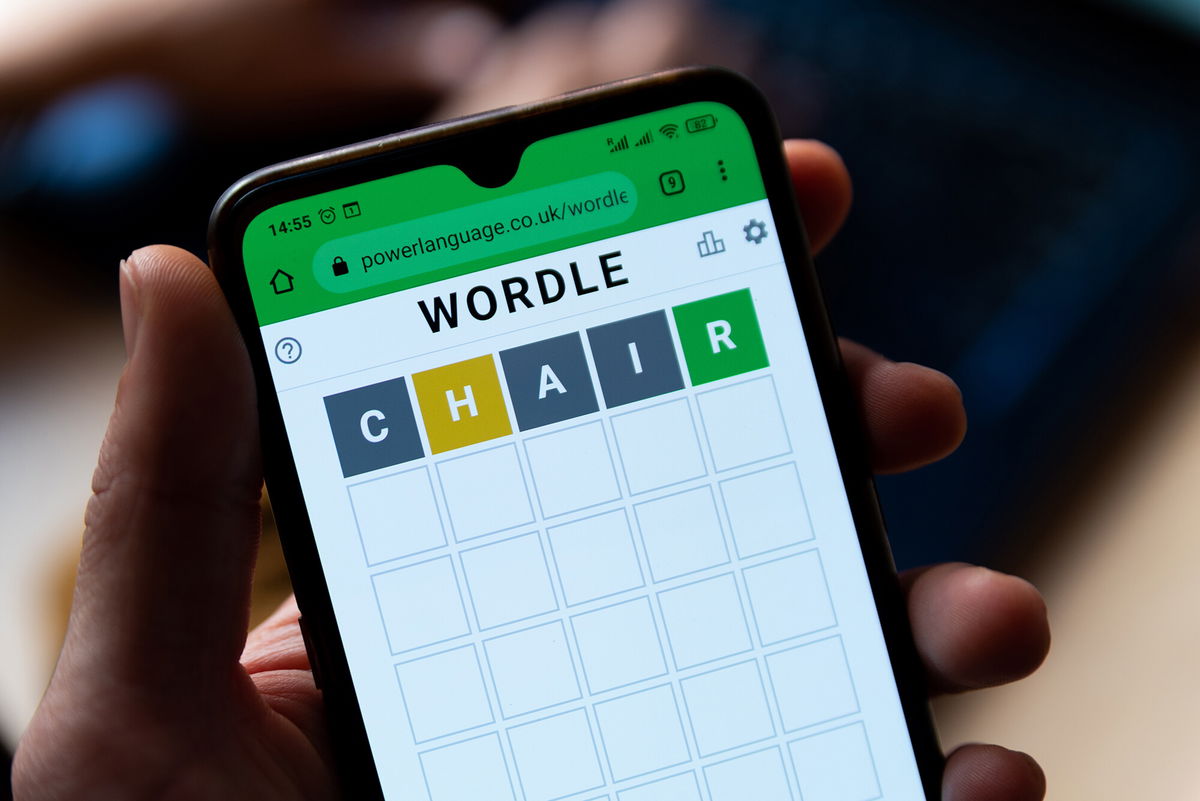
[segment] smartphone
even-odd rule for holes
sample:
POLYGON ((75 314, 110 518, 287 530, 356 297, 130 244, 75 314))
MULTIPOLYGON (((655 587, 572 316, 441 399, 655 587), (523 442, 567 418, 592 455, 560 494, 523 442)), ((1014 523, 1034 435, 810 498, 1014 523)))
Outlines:
POLYGON ((865 455, 865 445, 798 218, 776 124, 762 96, 744 78, 713 68, 657 74, 354 145, 269 168, 239 181, 217 204, 210 229, 211 260, 241 327, 256 371, 267 482, 349 798, 400 801, 852 801, 940 798, 941 758, 865 455))

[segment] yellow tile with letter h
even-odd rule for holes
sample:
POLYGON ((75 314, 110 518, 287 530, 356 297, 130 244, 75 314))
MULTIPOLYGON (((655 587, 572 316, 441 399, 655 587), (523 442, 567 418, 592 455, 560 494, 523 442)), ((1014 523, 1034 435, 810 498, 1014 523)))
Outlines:
POLYGON ((412 380, 432 453, 436 454, 512 434, 510 416, 504 400, 493 356, 487 355, 413 374, 412 380))

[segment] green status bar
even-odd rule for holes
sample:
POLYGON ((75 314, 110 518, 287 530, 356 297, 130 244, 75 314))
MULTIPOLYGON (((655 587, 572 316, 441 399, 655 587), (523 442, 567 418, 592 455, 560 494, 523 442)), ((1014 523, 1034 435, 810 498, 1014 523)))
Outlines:
POLYGON ((439 165, 382 178, 280 204, 258 215, 248 226, 243 239, 243 258, 259 323, 265 325, 636 230, 641 230, 766 197, 749 133, 736 112, 721 103, 694 103, 641 115, 540 140, 527 147, 513 180, 494 190, 477 185, 455 166, 439 165))

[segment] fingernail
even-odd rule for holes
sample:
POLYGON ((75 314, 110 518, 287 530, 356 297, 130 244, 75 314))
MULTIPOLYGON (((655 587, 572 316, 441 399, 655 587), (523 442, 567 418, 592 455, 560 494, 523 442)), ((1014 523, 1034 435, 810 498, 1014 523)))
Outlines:
POLYGON ((132 356, 136 343, 141 320, 141 308, 136 276, 136 265, 131 256, 120 262, 119 281, 119 289, 123 330, 127 357, 132 356))

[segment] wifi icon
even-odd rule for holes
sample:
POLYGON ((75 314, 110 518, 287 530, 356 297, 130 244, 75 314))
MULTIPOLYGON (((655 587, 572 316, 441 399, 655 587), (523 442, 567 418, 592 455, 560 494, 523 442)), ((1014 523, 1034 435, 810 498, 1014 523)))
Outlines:
POLYGON ((659 128, 660 133, 667 139, 673 139, 677 137, 679 126, 675 124, 668 123, 663 125, 659 128))

